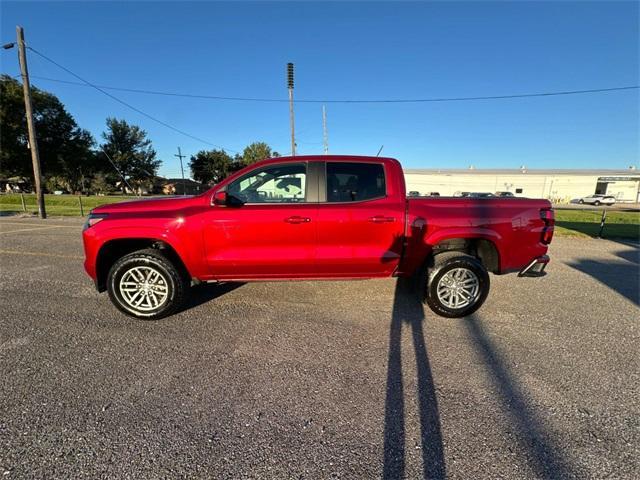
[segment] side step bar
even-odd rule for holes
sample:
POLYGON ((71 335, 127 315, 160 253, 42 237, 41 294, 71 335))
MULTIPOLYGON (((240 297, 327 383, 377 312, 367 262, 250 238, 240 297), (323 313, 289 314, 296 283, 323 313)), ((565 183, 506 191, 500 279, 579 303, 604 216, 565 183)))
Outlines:
POLYGON ((550 259, 547 255, 543 255, 534 259, 524 268, 519 272, 518 277, 541 277, 546 275, 545 268, 548 263, 549 263, 550 259))

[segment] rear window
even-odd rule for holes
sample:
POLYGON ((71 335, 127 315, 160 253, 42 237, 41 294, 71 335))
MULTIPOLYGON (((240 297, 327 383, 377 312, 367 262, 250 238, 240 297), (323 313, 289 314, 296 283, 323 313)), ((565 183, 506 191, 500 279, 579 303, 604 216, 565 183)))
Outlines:
POLYGON ((326 166, 327 202, 350 202, 368 200, 385 197, 386 193, 384 169, 383 165, 378 163, 358 163, 336 162, 327 162, 326 166))

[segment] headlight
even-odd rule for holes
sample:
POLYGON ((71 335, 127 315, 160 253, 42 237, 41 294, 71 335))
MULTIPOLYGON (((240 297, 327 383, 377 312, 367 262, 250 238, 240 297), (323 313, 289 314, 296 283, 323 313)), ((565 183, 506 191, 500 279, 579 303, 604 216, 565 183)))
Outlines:
POLYGON ((88 216, 83 228, 83 231, 93 226, 98 223, 104 219, 109 215, 105 213, 99 214, 101 213, 90 213, 88 216))

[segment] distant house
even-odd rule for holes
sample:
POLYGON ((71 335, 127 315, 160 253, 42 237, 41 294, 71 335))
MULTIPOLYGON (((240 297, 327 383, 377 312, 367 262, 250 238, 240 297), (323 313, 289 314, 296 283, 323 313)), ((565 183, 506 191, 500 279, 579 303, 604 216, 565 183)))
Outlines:
POLYGON ((168 178, 162 185, 162 193, 166 195, 196 195, 203 192, 207 187, 198 182, 189 179, 173 178, 168 178))
POLYGON ((146 184, 135 184, 130 187, 131 183, 125 184, 121 181, 115 181, 115 187, 118 192, 123 193, 127 195, 150 195, 156 193, 156 190, 159 191, 160 189, 155 189, 152 183, 146 184))
POLYGON ((23 177, 12 177, 10 178, 0 178, 0 192, 5 193, 26 193, 31 191, 30 182, 29 180, 23 177))

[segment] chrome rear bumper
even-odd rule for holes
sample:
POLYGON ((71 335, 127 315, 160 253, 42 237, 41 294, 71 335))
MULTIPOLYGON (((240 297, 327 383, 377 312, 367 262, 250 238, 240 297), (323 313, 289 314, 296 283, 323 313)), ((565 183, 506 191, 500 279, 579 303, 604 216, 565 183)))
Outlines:
POLYGON ((549 263, 550 259, 547 255, 543 255, 534 259, 525 267, 518 273, 518 277, 540 277, 546 275, 545 269, 547 264, 549 263))

